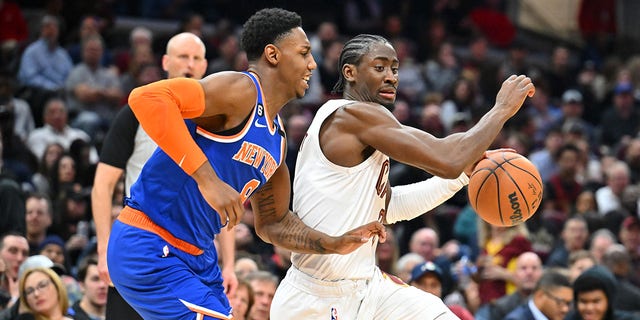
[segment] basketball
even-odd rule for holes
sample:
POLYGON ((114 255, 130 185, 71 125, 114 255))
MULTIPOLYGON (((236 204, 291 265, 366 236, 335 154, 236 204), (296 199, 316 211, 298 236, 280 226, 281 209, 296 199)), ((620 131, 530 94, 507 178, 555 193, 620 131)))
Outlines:
POLYGON ((527 220, 536 212, 542 201, 543 187, 540 175, 536 167, 526 158, 518 153, 506 151, 501 151, 489 154, 477 164, 472 173, 468 187, 468 195, 471 206, 484 221, 496 226, 511 226, 519 224, 527 220))

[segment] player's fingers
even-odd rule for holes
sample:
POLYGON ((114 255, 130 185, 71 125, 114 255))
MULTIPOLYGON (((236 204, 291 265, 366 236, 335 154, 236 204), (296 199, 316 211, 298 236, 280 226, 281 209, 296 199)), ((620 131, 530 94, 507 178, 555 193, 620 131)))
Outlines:
POLYGON ((534 96, 536 91, 535 87, 533 83, 529 83, 525 88, 526 89, 528 93, 528 97, 532 97, 534 96))
POLYGON ((486 157, 490 155, 495 153, 506 152, 512 152, 516 153, 516 150, 511 148, 498 148, 500 149, 495 149, 486 151, 485 153, 485 157, 486 157))
POLYGON ((230 230, 239 223, 242 217, 243 212, 244 212, 240 202, 238 200, 235 204, 234 202, 233 210, 230 216, 229 217, 229 223, 228 227, 230 230))
POLYGON ((387 237, 386 228, 383 228, 382 232, 379 235, 379 242, 382 243, 386 242, 387 237))
POLYGON ((229 216, 229 210, 225 209, 219 211, 220 220, 221 226, 221 228, 227 227, 230 221, 229 216))

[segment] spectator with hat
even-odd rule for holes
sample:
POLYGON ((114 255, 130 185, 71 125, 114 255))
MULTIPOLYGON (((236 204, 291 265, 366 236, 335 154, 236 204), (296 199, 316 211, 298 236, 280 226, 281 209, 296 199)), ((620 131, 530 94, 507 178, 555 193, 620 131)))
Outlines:
POLYGON ((600 124, 601 132, 600 142, 603 144, 613 148, 617 147, 619 143, 623 143, 638 134, 638 129, 640 126, 640 115, 634 103, 633 93, 634 89, 631 83, 627 82, 620 82, 614 87, 613 94, 613 106, 605 110, 602 116, 600 124))
POLYGON ((442 298, 442 290, 443 274, 441 268, 431 261, 427 261, 414 267, 412 271, 411 276, 409 283, 410 284, 424 291, 432 294, 438 297, 442 298))
POLYGON ((47 236, 40 244, 39 248, 36 252, 39 254, 46 256, 50 259, 55 263, 68 268, 68 266, 66 263, 66 253, 64 240, 58 235, 53 234, 47 236))
MULTIPOLYGON (((445 276, 441 268, 431 261, 427 261, 414 267, 411 273, 411 277, 409 283, 419 289, 432 294, 442 299, 442 284, 445 276)), ((451 311, 461 319, 473 319, 472 313, 457 304, 448 306, 451 311)))
POLYGON ((578 131, 588 140, 590 144, 594 145, 595 141, 595 135, 593 126, 591 124, 584 120, 583 116, 584 112, 584 101, 582 93, 575 89, 568 89, 562 95, 560 105, 561 116, 553 125, 554 127, 559 128, 565 133, 578 131))

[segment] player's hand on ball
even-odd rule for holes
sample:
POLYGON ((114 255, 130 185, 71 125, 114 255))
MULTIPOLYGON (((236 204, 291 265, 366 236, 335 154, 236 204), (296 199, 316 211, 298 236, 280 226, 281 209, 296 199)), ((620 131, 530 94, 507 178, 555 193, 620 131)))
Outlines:
POLYGON ((374 221, 351 230, 338 237, 335 238, 334 251, 339 254, 347 254, 352 252, 364 244, 370 242, 374 236, 378 236, 380 242, 386 242, 386 229, 379 221, 374 221))
POLYGON ((491 154, 502 152, 516 152, 514 149, 510 148, 500 148, 498 149, 488 150, 484 152, 482 156, 477 160, 471 164, 466 167, 465 166, 464 173, 469 177, 470 177, 478 163, 482 160, 490 157, 491 154))

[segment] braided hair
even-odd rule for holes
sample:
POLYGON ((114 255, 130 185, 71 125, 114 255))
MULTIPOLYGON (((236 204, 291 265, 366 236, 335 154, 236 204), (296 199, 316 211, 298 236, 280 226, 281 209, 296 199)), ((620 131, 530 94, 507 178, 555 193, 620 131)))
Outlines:
POLYGON ((297 13, 278 8, 266 8, 257 12, 248 19, 244 25, 241 40, 241 46, 246 53, 249 61, 256 61, 262 54, 264 49, 268 44, 272 44, 283 38, 287 34, 294 28, 301 26, 301 18, 297 13))
POLYGON ((334 86, 332 92, 337 93, 343 92, 346 86, 346 80, 342 72, 343 65, 349 64, 358 65, 364 55, 368 53, 374 43, 391 44, 388 40, 381 36, 368 34, 361 34, 346 42, 342 50, 339 61, 339 77, 338 81, 334 86))

